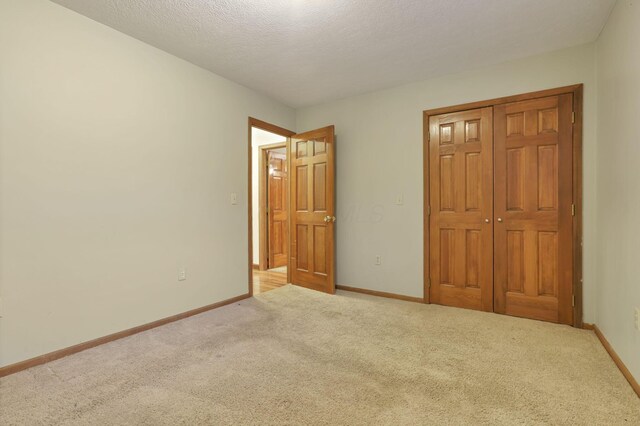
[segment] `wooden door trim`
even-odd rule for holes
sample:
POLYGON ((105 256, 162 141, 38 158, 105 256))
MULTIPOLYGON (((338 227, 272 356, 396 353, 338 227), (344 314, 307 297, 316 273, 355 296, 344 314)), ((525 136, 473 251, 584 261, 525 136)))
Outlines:
MULTIPOLYGON (((289 153, 290 149, 288 139, 296 133, 286 129, 252 117, 248 117, 248 181, 247 197, 248 205, 248 292, 249 296, 253 296, 253 214, 252 209, 253 205, 252 200, 252 128, 255 127, 287 138, 286 148, 287 146, 287 159, 290 157, 289 153)), ((290 281, 289 271, 290 269, 288 266, 288 280, 290 281)))
POLYGON ((573 109, 574 113, 573 134, 573 200, 575 208, 575 214, 573 217, 573 264, 574 268, 573 275, 574 279, 573 286, 573 293, 575 300, 574 313, 574 327, 582 328, 583 322, 583 212, 583 105, 583 86, 581 83, 573 92, 573 109))
POLYGON ((602 332, 596 324, 583 323, 583 327, 584 329, 593 331, 618 368, 640 399, 640 384, 634 377, 622 360, 615 351, 602 332))
POLYGON ((341 285, 336 285, 336 289, 339 290, 358 293, 363 294, 374 296, 406 301, 410 302, 419 303, 424 303, 424 299, 417 297, 403 295, 399 294, 367 289, 353 287, 341 285))
POLYGON ((576 84, 562 87, 508 96, 473 102, 451 106, 437 108, 426 110, 422 114, 430 116, 481 108, 493 106, 501 104, 517 102, 521 101, 570 93, 582 92, 583 84, 576 84))
POLYGON ((573 218, 573 293, 575 300, 573 311, 573 326, 581 328, 583 324, 583 300, 582 273, 583 255, 582 247, 583 231, 582 227, 583 219, 582 215, 583 197, 583 162, 582 155, 583 121, 583 83, 568 86, 526 93, 438 108, 423 111, 423 254, 423 290, 425 303, 430 303, 430 276, 429 263, 430 255, 429 208, 430 204, 429 177, 429 120, 431 116, 457 112, 515 102, 565 94, 572 94, 574 119, 573 126, 573 203, 575 207, 575 214, 573 218))
POLYGON ((130 328, 64 348, 9 365, 0 368, 0 378, 40 365, 92 348, 120 339, 174 322, 224 306, 238 302, 250 297, 249 293, 238 296, 201 307, 130 328))
POLYGON ((267 187, 266 170, 268 166, 266 156, 269 150, 284 148, 286 149, 287 145, 286 141, 284 142, 258 146, 259 152, 259 194, 259 270, 263 271, 268 269, 268 265, 267 224, 267 187))

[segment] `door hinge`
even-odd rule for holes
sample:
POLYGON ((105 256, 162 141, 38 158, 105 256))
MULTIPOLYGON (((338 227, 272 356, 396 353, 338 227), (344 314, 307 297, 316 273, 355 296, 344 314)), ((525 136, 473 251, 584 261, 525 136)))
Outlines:
POLYGON ((427 280, 427 288, 431 288, 431 280, 429 277, 427 280))
POLYGON ((572 112, 572 123, 575 123, 575 112, 572 112))
POLYGON ((572 204, 571 208, 572 216, 575 216, 576 212, 575 204, 572 204))
POLYGON ((430 216, 431 214, 431 206, 429 206, 431 205, 427 206, 427 215, 430 216))
POLYGON ((431 138, 430 137, 430 132, 427 133, 427 139, 429 143, 431 138))
POLYGON ((575 307, 575 295, 572 295, 572 307, 575 307))

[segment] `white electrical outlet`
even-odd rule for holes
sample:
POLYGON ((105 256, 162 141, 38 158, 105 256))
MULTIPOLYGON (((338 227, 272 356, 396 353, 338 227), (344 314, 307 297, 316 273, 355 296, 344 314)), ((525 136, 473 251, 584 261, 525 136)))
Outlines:
POLYGON ((402 193, 401 193, 397 195, 396 198, 395 204, 398 205, 403 205, 404 201, 404 198, 402 193))
POLYGON ((375 265, 381 265, 381 257, 380 255, 376 255, 375 260, 375 265))
POLYGON ((635 310, 635 326, 636 330, 640 331, 640 307, 636 307, 635 310))
POLYGON ((237 193, 234 192, 230 194, 230 200, 232 205, 237 205, 238 201, 237 193))
POLYGON ((186 279, 186 268, 180 268, 178 272, 178 281, 185 281, 186 279))

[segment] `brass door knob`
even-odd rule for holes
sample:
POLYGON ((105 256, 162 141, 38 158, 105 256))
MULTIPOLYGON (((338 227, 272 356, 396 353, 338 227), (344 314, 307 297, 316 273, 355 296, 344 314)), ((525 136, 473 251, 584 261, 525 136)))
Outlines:
POLYGON ((503 222, 503 219, 502 218, 498 218, 497 221, 499 222, 503 222))
POLYGON ((485 221, 485 223, 490 223, 490 219, 486 218, 485 221))
POLYGON ((335 222, 336 221, 336 217, 334 216, 325 216, 323 220, 324 220, 325 223, 335 222))

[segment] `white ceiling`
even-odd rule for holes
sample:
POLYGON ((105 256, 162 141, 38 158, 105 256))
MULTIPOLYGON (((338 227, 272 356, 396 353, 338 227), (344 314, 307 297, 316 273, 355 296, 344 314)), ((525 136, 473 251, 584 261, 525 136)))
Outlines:
POLYGON ((606 20, 615 0, 134 0, 52 0, 93 19, 294 107, 305 106, 441 75, 590 42, 596 39, 606 20))

